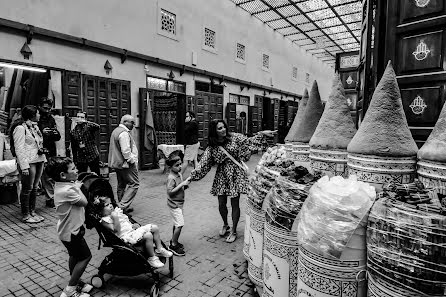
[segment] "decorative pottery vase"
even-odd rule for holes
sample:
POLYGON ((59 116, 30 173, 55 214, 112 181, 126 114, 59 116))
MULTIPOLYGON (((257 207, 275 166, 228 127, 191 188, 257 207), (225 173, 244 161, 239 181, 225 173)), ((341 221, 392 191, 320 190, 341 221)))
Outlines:
POLYGON ((383 185, 392 182, 400 183, 404 184, 413 182, 416 174, 416 157, 384 157, 372 155, 355 154, 349 153, 347 162, 349 175, 356 175, 359 181, 368 182, 378 190, 376 191, 381 191, 383 185))
POLYGON ((417 164, 417 168, 418 178, 426 187, 432 187, 437 192, 441 194, 446 194, 446 163, 442 163, 438 162, 423 160, 419 160, 417 164))
POLYGON ((310 147, 308 143, 295 143, 293 144, 292 153, 292 158, 296 161, 304 162, 308 162, 309 161, 310 147))
POLYGON ((244 237, 243 254, 246 260, 249 260, 249 245, 250 239, 249 235, 250 223, 250 218, 251 206, 250 208, 248 199, 245 199, 246 204, 245 211, 245 220, 244 237))
POLYGON ((262 272, 262 266, 263 260, 262 256, 263 246, 263 236, 264 228, 265 214, 264 210, 256 208, 249 200, 248 205, 250 209, 249 240, 248 255, 248 275, 252 282, 257 286, 261 288, 263 287, 262 272))
POLYGON ((271 220, 267 212, 266 215, 264 231, 263 256, 263 293, 262 297, 275 297, 296 296, 297 281, 298 273, 298 246, 297 233, 285 229, 279 228, 271 224, 271 220))
POLYGON ((326 175, 330 177, 337 176, 348 177, 347 162, 347 150, 330 150, 316 149, 310 148, 310 152, 309 156, 310 162, 310 166, 313 172, 321 172, 326 175))
POLYGON ((366 264, 367 260, 366 253, 366 235, 365 228, 366 222, 363 222, 354 232, 349 242, 346 246, 339 260, 338 259, 319 254, 310 247, 303 246, 299 246, 299 252, 298 261, 299 263, 298 272, 297 297, 365 297, 367 292, 366 275, 366 264))

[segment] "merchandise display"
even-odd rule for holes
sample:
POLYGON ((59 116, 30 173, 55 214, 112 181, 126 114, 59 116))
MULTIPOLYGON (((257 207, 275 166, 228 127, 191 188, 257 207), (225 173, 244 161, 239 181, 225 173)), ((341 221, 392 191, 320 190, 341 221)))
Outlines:
POLYGON ((418 152, 418 160, 417 168, 418 178, 423 182, 425 186, 433 187, 437 193, 446 194, 446 105, 443 105, 439 118, 433 130, 424 144, 418 152))
POLYGON ((368 213, 376 197, 375 188, 366 183, 357 181, 355 176, 351 176, 347 179, 337 176, 331 178, 324 176, 311 187, 309 195, 301 209, 298 225, 298 238, 301 245, 310 247, 322 255, 338 259, 342 258, 343 251, 357 228, 359 228, 362 222, 366 222, 368 213))
POLYGON ((267 196, 265 202, 266 206, 265 208, 267 215, 268 213, 267 220, 272 226, 289 231, 291 231, 293 225, 297 215, 300 211, 302 206, 308 195, 308 191, 311 187, 311 183, 303 184, 294 183, 282 177, 278 177, 273 187, 272 187, 267 196))
POLYGON ((308 102, 309 96, 308 90, 306 89, 305 88, 303 98, 299 101, 299 104, 297 112, 291 127, 285 139, 285 142, 290 142, 292 143, 298 141, 295 137, 297 130, 301 123, 308 102))
POLYGON ((348 171, 350 175, 357 175, 358 180, 369 182, 380 190, 383 184, 395 181, 402 183, 412 183, 416 174, 416 158, 418 149, 410 130, 405 115, 399 87, 397 81, 396 76, 390 61, 382 77, 373 94, 369 107, 357 132, 347 147, 348 155, 348 171))
MULTIPOLYGON (((403 296, 442 296, 446 290, 446 217, 428 206, 430 201, 423 189, 414 184, 407 188, 403 185, 395 185, 386 187, 381 198, 376 201, 369 215, 367 233, 368 271, 374 282, 368 285, 373 296, 383 296, 376 292, 379 286, 374 283, 380 284, 386 288, 399 292, 407 292, 403 296)), ((387 296, 394 296, 392 293, 387 296)))

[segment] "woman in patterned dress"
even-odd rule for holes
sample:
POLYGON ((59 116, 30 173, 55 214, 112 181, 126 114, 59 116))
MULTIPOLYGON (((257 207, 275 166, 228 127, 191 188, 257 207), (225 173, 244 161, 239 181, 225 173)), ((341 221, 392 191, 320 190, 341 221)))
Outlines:
POLYGON ((252 151, 258 151, 266 146, 266 141, 265 137, 271 137, 277 132, 265 130, 250 138, 238 133, 229 134, 227 125, 225 120, 217 119, 210 122, 209 128, 208 145, 202 156, 198 166, 191 172, 190 176, 192 181, 197 181, 203 178, 209 172, 213 165, 217 165, 217 168, 211 191, 211 195, 218 196, 219 206, 219 211, 224 224, 219 234, 223 237, 229 233, 226 242, 234 242, 237 236, 236 230, 240 215, 240 208, 239 204, 240 194, 246 194, 248 189, 248 179, 247 173, 230 159, 219 147, 223 147, 237 162, 249 160, 252 151), (228 224, 228 219, 227 198, 230 197, 232 210, 232 230, 228 224))

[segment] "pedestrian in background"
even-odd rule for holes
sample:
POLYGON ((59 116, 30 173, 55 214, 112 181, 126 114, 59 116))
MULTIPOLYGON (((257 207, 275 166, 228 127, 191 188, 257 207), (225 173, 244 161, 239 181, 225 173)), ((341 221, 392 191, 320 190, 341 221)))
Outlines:
POLYGON ((96 144, 96 136, 100 126, 99 124, 92 122, 86 120, 86 115, 84 112, 80 112, 74 120, 77 122, 75 127, 70 133, 70 139, 73 156, 73 158, 79 172, 87 172, 88 168, 99 176, 100 174, 100 157, 98 148, 96 144))
POLYGON ((138 166, 138 151, 134 140, 130 133, 135 124, 135 120, 133 116, 126 114, 121 118, 121 122, 119 126, 113 130, 110 140, 108 160, 109 167, 115 169, 117 178, 117 190, 118 206, 126 213, 133 211, 131 204, 135 197, 139 187, 138 166))
POLYGON ((223 226, 219 234, 223 237, 229 233, 225 242, 234 242, 237 237, 237 227, 240 215, 240 208, 239 204, 240 194, 246 194, 248 189, 248 174, 242 162, 248 161, 251 155, 251 152, 260 150, 267 146, 266 137, 273 137, 276 132, 267 130, 259 132, 254 136, 250 138, 237 133, 229 133, 227 123, 223 120, 219 119, 215 119, 210 122, 208 138, 208 146, 204 152, 198 165, 191 173, 190 177, 193 182, 202 179, 211 170, 212 166, 217 165, 216 171, 211 191, 211 194, 218 197, 220 215, 223 221, 223 226), (227 199, 230 198, 232 209, 232 230, 228 223, 228 216, 227 199))
POLYGON ((35 106, 27 105, 22 109, 21 118, 13 123, 10 130, 11 150, 16 157, 21 176, 22 189, 20 195, 21 211, 23 216, 22 220, 26 223, 37 223, 45 220, 35 212, 37 192, 37 188, 41 177, 46 159, 43 148, 43 137, 37 124, 40 116, 39 110, 35 106))
MULTIPOLYGON (((46 156, 49 157, 57 156, 56 144, 54 144, 62 138, 57 128, 55 120, 51 112, 53 105, 53 100, 46 97, 42 97, 39 108, 40 112, 40 119, 38 123, 39 128, 43 135, 43 146, 46 150, 46 156)), ((55 182, 47 175, 44 169, 41 180, 44 193, 46 197, 46 207, 54 207, 54 186, 55 182)))
POLYGON ((187 168, 189 164, 192 164, 195 169, 198 162, 197 160, 198 150, 200 146, 198 139, 198 123, 196 122, 195 115, 191 110, 186 113, 184 134, 185 134, 185 147, 184 162, 186 163, 182 168, 181 174, 183 174, 187 168))

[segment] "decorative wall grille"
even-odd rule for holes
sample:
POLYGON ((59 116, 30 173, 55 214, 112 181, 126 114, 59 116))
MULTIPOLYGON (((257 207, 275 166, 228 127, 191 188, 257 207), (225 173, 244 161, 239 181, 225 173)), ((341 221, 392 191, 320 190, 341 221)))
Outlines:
POLYGON ((208 28, 205 28, 205 36, 204 45, 211 48, 215 49, 216 47, 216 32, 208 28))
POLYGON ((237 43, 237 51, 236 55, 237 59, 239 59, 245 61, 245 46, 243 44, 237 43))
POLYGON ((269 55, 265 54, 263 54, 262 62, 262 66, 267 69, 269 69, 269 63, 270 63, 269 59, 269 55))
POLYGON ((297 79, 298 75, 298 71, 297 67, 293 67, 292 70, 292 77, 295 79, 297 79))
POLYGON ((164 31, 165 31, 171 34, 176 35, 176 15, 172 13, 165 10, 161 9, 161 15, 160 13, 161 19, 161 30, 164 31))

